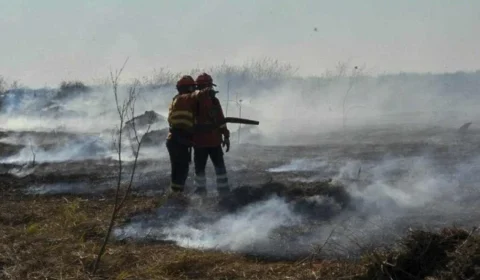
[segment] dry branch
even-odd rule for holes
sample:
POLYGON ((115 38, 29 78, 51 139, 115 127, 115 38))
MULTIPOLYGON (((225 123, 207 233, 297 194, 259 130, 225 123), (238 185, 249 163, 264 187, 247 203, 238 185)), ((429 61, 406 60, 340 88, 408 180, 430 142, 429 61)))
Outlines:
POLYGON ((128 59, 127 59, 120 70, 116 72, 114 76, 111 71, 111 81, 119 119, 119 125, 117 133, 118 137, 114 141, 118 157, 118 176, 116 185, 114 205, 106 234, 96 259, 93 266, 92 273, 95 274, 98 269, 101 259, 105 251, 112 231, 115 224, 116 219, 131 191, 140 149, 143 138, 139 139, 135 124, 132 128, 137 142, 137 147, 134 153, 134 161, 133 168, 130 175, 130 179, 126 188, 122 188, 122 176, 123 172, 122 151, 122 141, 125 119, 133 118, 135 102, 138 94, 138 81, 135 81, 133 85, 129 88, 129 95, 123 102, 121 106, 119 102, 118 93, 119 78, 123 70, 128 59), (132 114, 131 118, 128 114, 129 110, 132 114))

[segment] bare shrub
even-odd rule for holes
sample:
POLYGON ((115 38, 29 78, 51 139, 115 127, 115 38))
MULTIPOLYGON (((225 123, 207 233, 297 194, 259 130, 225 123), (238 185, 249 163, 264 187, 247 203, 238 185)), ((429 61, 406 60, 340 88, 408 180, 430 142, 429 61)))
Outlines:
POLYGON ((104 239, 94 263, 92 273, 95 274, 98 269, 101 259, 105 251, 117 217, 124 205, 126 200, 131 192, 138 159, 139 153, 143 139, 143 137, 139 138, 134 121, 131 127, 133 134, 130 138, 136 140, 136 147, 132 146, 134 157, 133 169, 131 170, 129 182, 125 185, 122 184, 122 177, 124 170, 122 158, 122 140, 125 122, 134 118, 135 108, 135 104, 138 94, 139 80, 134 81, 133 85, 129 87, 127 98, 120 104, 118 93, 119 79, 128 59, 127 59, 120 70, 116 71, 115 76, 111 71, 111 82, 117 110, 119 118, 119 125, 116 132, 116 139, 114 139, 114 144, 118 157, 118 177, 116 183, 114 206, 113 207, 110 221, 104 239))

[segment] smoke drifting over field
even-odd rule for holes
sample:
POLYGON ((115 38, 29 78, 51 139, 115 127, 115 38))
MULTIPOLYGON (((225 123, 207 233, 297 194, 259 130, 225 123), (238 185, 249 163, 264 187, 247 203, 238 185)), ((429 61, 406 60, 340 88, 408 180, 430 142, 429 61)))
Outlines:
MULTIPOLYGON (((453 223, 470 226, 480 218, 478 211, 473 210, 480 195, 476 186, 480 176, 478 146, 480 135, 477 128, 480 80, 480 72, 429 75, 403 74, 371 77, 353 66, 339 67, 336 74, 323 77, 295 77, 289 69, 271 64, 259 69, 217 68, 211 71, 220 91, 218 96, 229 116, 241 116, 261 121, 259 127, 243 127, 237 144, 237 125, 229 125, 232 132, 232 150, 226 157, 232 184, 237 187, 233 196, 225 200, 204 202, 188 209, 162 207, 153 215, 142 215, 132 218, 131 222, 116 229, 117 238, 172 240, 182 246, 236 251, 282 257, 304 256, 311 252, 312 246, 324 244, 322 254, 347 256, 365 249, 358 246, 390 244, 410 226, 435 228, 453 223), (259 179, 249 186, 242 186, 241 179, 270 177, 281 186, 259 179), (466 122, 472 122, 470 127, 459 128, 466 122)), ((32 161, 47 164, 77 162, 115 159, 112 136, 119 121, 110 87, 92 85, 88 90, 20 89, 8 92, 0 98, 0 123, 6 124, 0 137, 0 144, 14 147, 0 158, 1 164, 22 164, 32 161)), ((150 127, 155 133, 150 135, 139 159, 145 162, 139 169, 138 191, 164 190, 168 181, 168 164, 164 145, 166 122, 161 118, 150 127), (142 176, 158 171, 162 178, 142 176), (163 161, 153 168, 150 161, 163 161)), ((175 90, 171 80, 159 85, 152 80, 140 87, 140 94, 136 104, 136 117, 152 110, 164 117, 175 90)), ((48 185, 30 186, 29 191, 40 193, 83 192, 91 186, 80 180, 74 183, 60 182, 48 185)), ((127 132, 124 136, 124 160, 133 160, 127 132)), ((129 87, 126 83, 119 88, 120 100, 125 98, 129 87)), ((31 172, 40 172, 49 166, 43 165, 31 172)), ((139 125, 141 136, 145 131, 146 125, 139 125)), ((103 180, 98 192, 107 189, 103 180)), ((111 171, 104 177, 112 177, 111 171)))
MULTIPOLYGON (((243 117, 261 120, 259 131, 271 141, 276 140, 279 144, 292 141, 291 135, 316 135, 346 128, 361 128, 368 126, 408 124, 417 126, 436 125, 446 125, 458 127, 464 123, 478 117, 477 103, 480 84, 480 72, 472 73, 437 74, 403 74, 375 77, 367 76, 365 70, 348 65, 340 65, 336 72, 322 77, 298 78, 290 68, 266 61, 264 65, 253 65, 251 69, 222 67, 215 68, 211 71, 221 92, 217 95, 230 116, 238 116, 241 108, 243 117)), ((59 95, 55 89, 14 91, 2 99, 2 120, 7 121, 9 129, 32 130, 45 130, 62 128, 63 130, 85 132, 109 130, 117 124, 117 118, 112 91, 108 86, 92 86, 91 91, 79 93, 74 91, 59 95)), ((161 114, 166 114, 168 105, 175 92, 173 81, 169 82, 167 78, 157 77, 143 87, 136 110, 139 114, 149 110, 154 110, 161 114), (156 80, 166 83, 159 86, 154 85, 156 80)), ((121 97, 126 97, 126 87, 118 91, 121 97)), ((233 130, 238 127, 231 125, 233 130)))
MULTIPOLYGON (((361 148, 364 154, 353 156, 342 149, 334 154, 309 158, 299 158, 280 166, 271 166, 265 170, 282 178, 294 178, 300 175, 312 179, 299 187, 313 188, 314 193, 306 194, 296 199, 270 191, 268 195, 248 191, 242 192, 240 187, 233 204, 243 201, 256 201, 238 209, 233 213, 217 208, 213 210, 200 204, 199 209, 183 212, 177 208, 163 208, 155 215, 147 217, 138 216, 124 227, 117 229, 116 234, 118 238, 157 240, 171 240, 186 247, 235 251, 270 257, 295 258, 308 256, 315 245, 324 247, 319 255, 333 257, 356 256, 366 250, 380 246, 390 246, 411 227, 435 230, 448 225, 474 226, 480 216, 475 209, 480 193, 473 184, 480 169, 473 164, 480 158, 473 153, 459 153, 457 145, 444 154, 427 152, 421 147, 417 147, 417 155, 405 156, 393 155, 397 152, 392 144, 378 143, 389 150, 390 155, 361 148), (332 175, 332 184, 327 186, 317 178, 332 175), (338 195, 331 190, 338 186, 345 190, 345 195, 338 195), (175 219, 169 220, 168 215, 175 215, 175 219)), ((326 149, 310 148, 309 152, 318 154, 329 153, 326 149)), ((268 184, 259 189, 272 189, 268 184)), ((465 149, 471 152, 477 148, 471 147, 465 149)), ((296 186, 291 183, 284 183, 288 186, 296 186)))

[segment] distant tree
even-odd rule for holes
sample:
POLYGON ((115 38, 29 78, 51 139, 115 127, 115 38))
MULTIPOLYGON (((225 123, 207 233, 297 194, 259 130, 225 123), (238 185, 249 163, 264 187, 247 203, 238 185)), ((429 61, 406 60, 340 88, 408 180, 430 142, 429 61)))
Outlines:
POLYGON ((60 85, 58 96, 59 98, 63 98, 68 96, 74 93, 83 93, 88 92, 92 89, 90 87, 86 86, 83 82, 79 81, 63 81, 60 85))
POLYGON ((63 81, 60 86, 60 91, 77 91, 84 92, 89 90, 89 86, 88 88, 83 82, 79 81, 71 81, 65 82, 67 81, 63 81))
POLYGON ((21 86, 22 88, 22 86, 18 80, 16 80, 12 82, 10 86, 10 89, 15 90, 15 89, 19 89, 21 86))
POLYGON ((8 88, 7 83, 4 77, 0 75, 0 94, 2 94, 6 92, 8 88))
POLYGON ((0 94, 6 93, 7 91, 20 88, 21 86, 19 81, 17 80, 14 81, 10 83, 7 80, 4 76, 0 75, 0 94))

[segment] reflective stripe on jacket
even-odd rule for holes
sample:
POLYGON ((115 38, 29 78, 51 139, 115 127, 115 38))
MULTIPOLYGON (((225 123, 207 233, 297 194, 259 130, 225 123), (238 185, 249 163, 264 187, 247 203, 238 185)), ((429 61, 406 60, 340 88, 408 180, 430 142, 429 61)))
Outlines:
POLYGON ((183 142, 193 142, 193 138, 195 122, 195 116, 197 113, 198 103, 209 98, 209 90, 202 90, 204 91, 182 94, 177 94, 173 99, 169 107, 168 119, 170 130, 167 139, 173 139, 175 138, 183 142))

